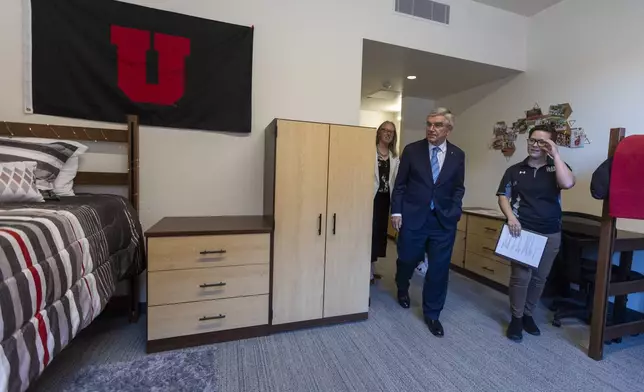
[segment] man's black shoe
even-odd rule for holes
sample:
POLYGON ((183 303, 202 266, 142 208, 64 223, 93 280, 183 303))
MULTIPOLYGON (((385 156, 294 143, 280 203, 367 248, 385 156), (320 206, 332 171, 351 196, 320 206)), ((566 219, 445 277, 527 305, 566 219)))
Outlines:
POLYGON ((443 337, 444 335, 444 329, 440 321, 436 320, 426 319, 426 323, 430 331, 434 336, 439 337, 443 337))
POLYGON ((410 307, 410 298, 408 293, 406 292, 399 292, 398 295, 398 302, 400 306, 406 309, 410 307))

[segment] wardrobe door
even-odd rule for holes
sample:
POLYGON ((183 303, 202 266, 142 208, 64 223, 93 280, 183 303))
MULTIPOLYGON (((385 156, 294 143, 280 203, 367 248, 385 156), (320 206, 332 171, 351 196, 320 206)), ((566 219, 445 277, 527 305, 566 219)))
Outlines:
POLYGON ((327 234, 325 275, 324 317, 329 317, 368 312, 373 204, 373 193, 375 158, 375 130, 368 128, 331 125, 330 129, 327 234))
POLYGON ((323 310, 325 237, 328 160, 329 125, 290 121, 278 120, 277 131, 274 221, 275 219, 272 296, 273 324, 281 324, 322 318, 323 310))

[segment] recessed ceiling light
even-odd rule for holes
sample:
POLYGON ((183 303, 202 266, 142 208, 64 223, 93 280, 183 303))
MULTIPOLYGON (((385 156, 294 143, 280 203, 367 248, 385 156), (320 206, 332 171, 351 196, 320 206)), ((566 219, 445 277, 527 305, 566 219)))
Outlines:
POLYGON ((406 79, 412 80, 416 79, 416 76, 411 75, 406 77, 408 78, 406 79))

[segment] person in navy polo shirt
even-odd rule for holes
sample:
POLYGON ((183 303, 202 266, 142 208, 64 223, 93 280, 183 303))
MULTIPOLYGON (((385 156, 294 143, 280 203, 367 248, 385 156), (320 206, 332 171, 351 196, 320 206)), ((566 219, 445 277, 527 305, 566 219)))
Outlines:
POLYGON ((548 237, 546 247, 537 270, 512 262, 509 292, 512 319, 506 332, 506 336, 513 341, 521 341, 523 330, 532 335, 539 336, 540 332, 532 316, 534 310, 542 294, 546 280, 560 248, 562 211, 561 204, 561 189, 571 189, 575 184, 575 178, 570 168, 562 159, 553 138, 556 134, 550 126, 540 125, 530 130, 527 142, 528 158, 508 168, 502 178, 497 193, 499 206, 506 217, 511 236, 519 236, 522 229, 538 233, 548 237))

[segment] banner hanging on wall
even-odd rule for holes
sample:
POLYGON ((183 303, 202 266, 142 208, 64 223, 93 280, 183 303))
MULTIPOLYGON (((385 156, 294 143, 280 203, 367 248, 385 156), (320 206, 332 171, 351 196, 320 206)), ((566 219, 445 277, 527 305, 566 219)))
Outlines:
POLYGON ((143 125, 242 133, 251 131, 251 100, 252 84, 253 28, 203 19, 110 0, 23 0, 25 5, 25 112, 30 113, 121 123, 127 114, 136 114, 143 125))

